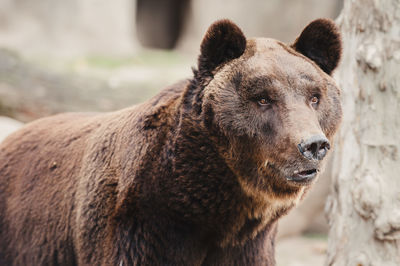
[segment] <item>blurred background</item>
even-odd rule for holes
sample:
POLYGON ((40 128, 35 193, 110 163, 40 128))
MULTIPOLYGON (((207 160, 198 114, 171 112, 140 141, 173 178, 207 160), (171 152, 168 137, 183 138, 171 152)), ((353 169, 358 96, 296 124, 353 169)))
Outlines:
POLYGON ((229 18, 239 25, 248 37, 270 37, 291 43, 310 20, 320 17, 336 18, 342 7, 342 0, 251 0, 247 1, 235 0, 214 1, 210 0, 78 0, 0 0, 0 112, 24 121, 28 121, 42 116, 65 111, 97 110, 102 111, 114 110, 140 102, 150 97, 169 84, 191 76, 191 67, 196 65, 200 42, 208 26, 217 19, 229 18))
MULTIPOLYGON (((342 8, 343 0, 250 0, 246 1, 236 0, 113 0, 0 0, 0 139, 21 125, 18 121, 25 122, 56 113, 70 111, 111 111, 132 105, 150 98, 164 87, 179 80, 191 77, 191 67, 196 65, 200 42, 208 26, 217 19, 229 18, 239 25, 247 37, 272 37, 291 44, 307 24, 318 17, 336 18, 342 8)), ((323 265, 326 247, 327 226, 323 211, 326 196, 329 190, 329 177, 324 177, 297 210, 281 221, 277 253, 277 265, 323 265)))

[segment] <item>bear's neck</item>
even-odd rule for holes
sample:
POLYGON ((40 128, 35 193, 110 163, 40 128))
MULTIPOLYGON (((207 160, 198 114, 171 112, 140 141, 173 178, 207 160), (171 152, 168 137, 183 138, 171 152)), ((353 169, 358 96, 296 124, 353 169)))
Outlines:
POLYGON ((211 132, 204 121, 203 115, 205 111, 201 109, 201 90, 192 83, 182 83, 181 87, 172 91, 167 91, 162 95, 163 101, 156 98, 153 108, 147 111, 148 115, 141 122, 140 128, 144 128, 156 137, 151 139, 155 140, 141 150, 142 155, 134 161, 140 161, 141 166, 137 172, 126 172, 126 187, 131 187, 122 196, 121 212, 133 212, 151 208, 155 210, 171 223, 179 223, 183 226, 190 226, 206 239, 211 239, 220 245, 238 244, 255 237, 259 232, 273 224, 277 218, 289 209, 287 204, 282 204, 266 200, 256 195, 249 194, 239 182, 238 174, 229 167, 218 149, 223 142, 223 138, 215 139, 217 132, 211 132), (152 154, 160 154, 156 156, 148 156, 152 154))
POLYGON ((205 127, 200 114, 194 109, 187 108, 182 104, 175 132, 166 147, 173 147, 168 152, 173 154, 168 162, 171 170, 171 176, 167 178, 168 182, 163 184, 168 192, 165 198, 174 201, 168 203, 177 217, 184 217, 184 222, 189 222, 206 234, 212 235, 220 245, 236 245, 253 238, 262 230, 275 222, 279 216, 288 210, 286 206, 281 208, 248 194, 243 189, 238 178, 220 155, 213 139, 216 139, 205 127), (187 113, 187 110, 192 110, 192 113, 187 113))

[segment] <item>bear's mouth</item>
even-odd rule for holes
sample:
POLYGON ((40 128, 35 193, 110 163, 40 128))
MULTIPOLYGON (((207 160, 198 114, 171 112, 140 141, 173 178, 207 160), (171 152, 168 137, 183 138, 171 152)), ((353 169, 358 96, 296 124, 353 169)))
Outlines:
POLYGON ((287 178, 288 181, 290 181, 301 184, 305 184, 309 183, 316 177, 317 173, 317 169, 313 168, 314 169, 310 169, 302 171, 294 171, 294 173, 292 176, 288 177, 287 178))

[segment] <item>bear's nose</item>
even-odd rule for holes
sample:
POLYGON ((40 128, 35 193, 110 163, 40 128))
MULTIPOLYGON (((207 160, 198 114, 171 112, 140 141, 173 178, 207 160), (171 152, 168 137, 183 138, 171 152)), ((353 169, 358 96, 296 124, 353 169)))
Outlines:
POLYGON ((310 160, 314 159, 317 160, 322 160, 325 156, 327 152, 330 148, 330 144, 326 137, 321 135, 315 135, 305 141, 302 141, 299 145, 298 143, 298 148, 301 154, 306 158, 310 160))

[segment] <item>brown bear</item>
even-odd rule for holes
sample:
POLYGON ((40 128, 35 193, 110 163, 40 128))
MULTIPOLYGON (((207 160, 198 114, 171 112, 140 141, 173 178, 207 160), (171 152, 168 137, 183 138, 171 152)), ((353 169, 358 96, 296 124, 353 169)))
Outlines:
POLYGON ((246 39, 241 30, 229 20, 220 20, 211 25, 202 42, 198 65, 193 78, 167 88, 145 103, 119 111, 108 113, 68 113, 42 119, 29 124, 6 139, 0 146, 0 265, 274 265, 274 240, 278 219, 300 200, 321 171, 325 157, 341 119, 340 90, 330 75, 337 65, 341 54, 341 38, 333 21, 320 18, 308 25, 291 46, 268 38, 246 39))

